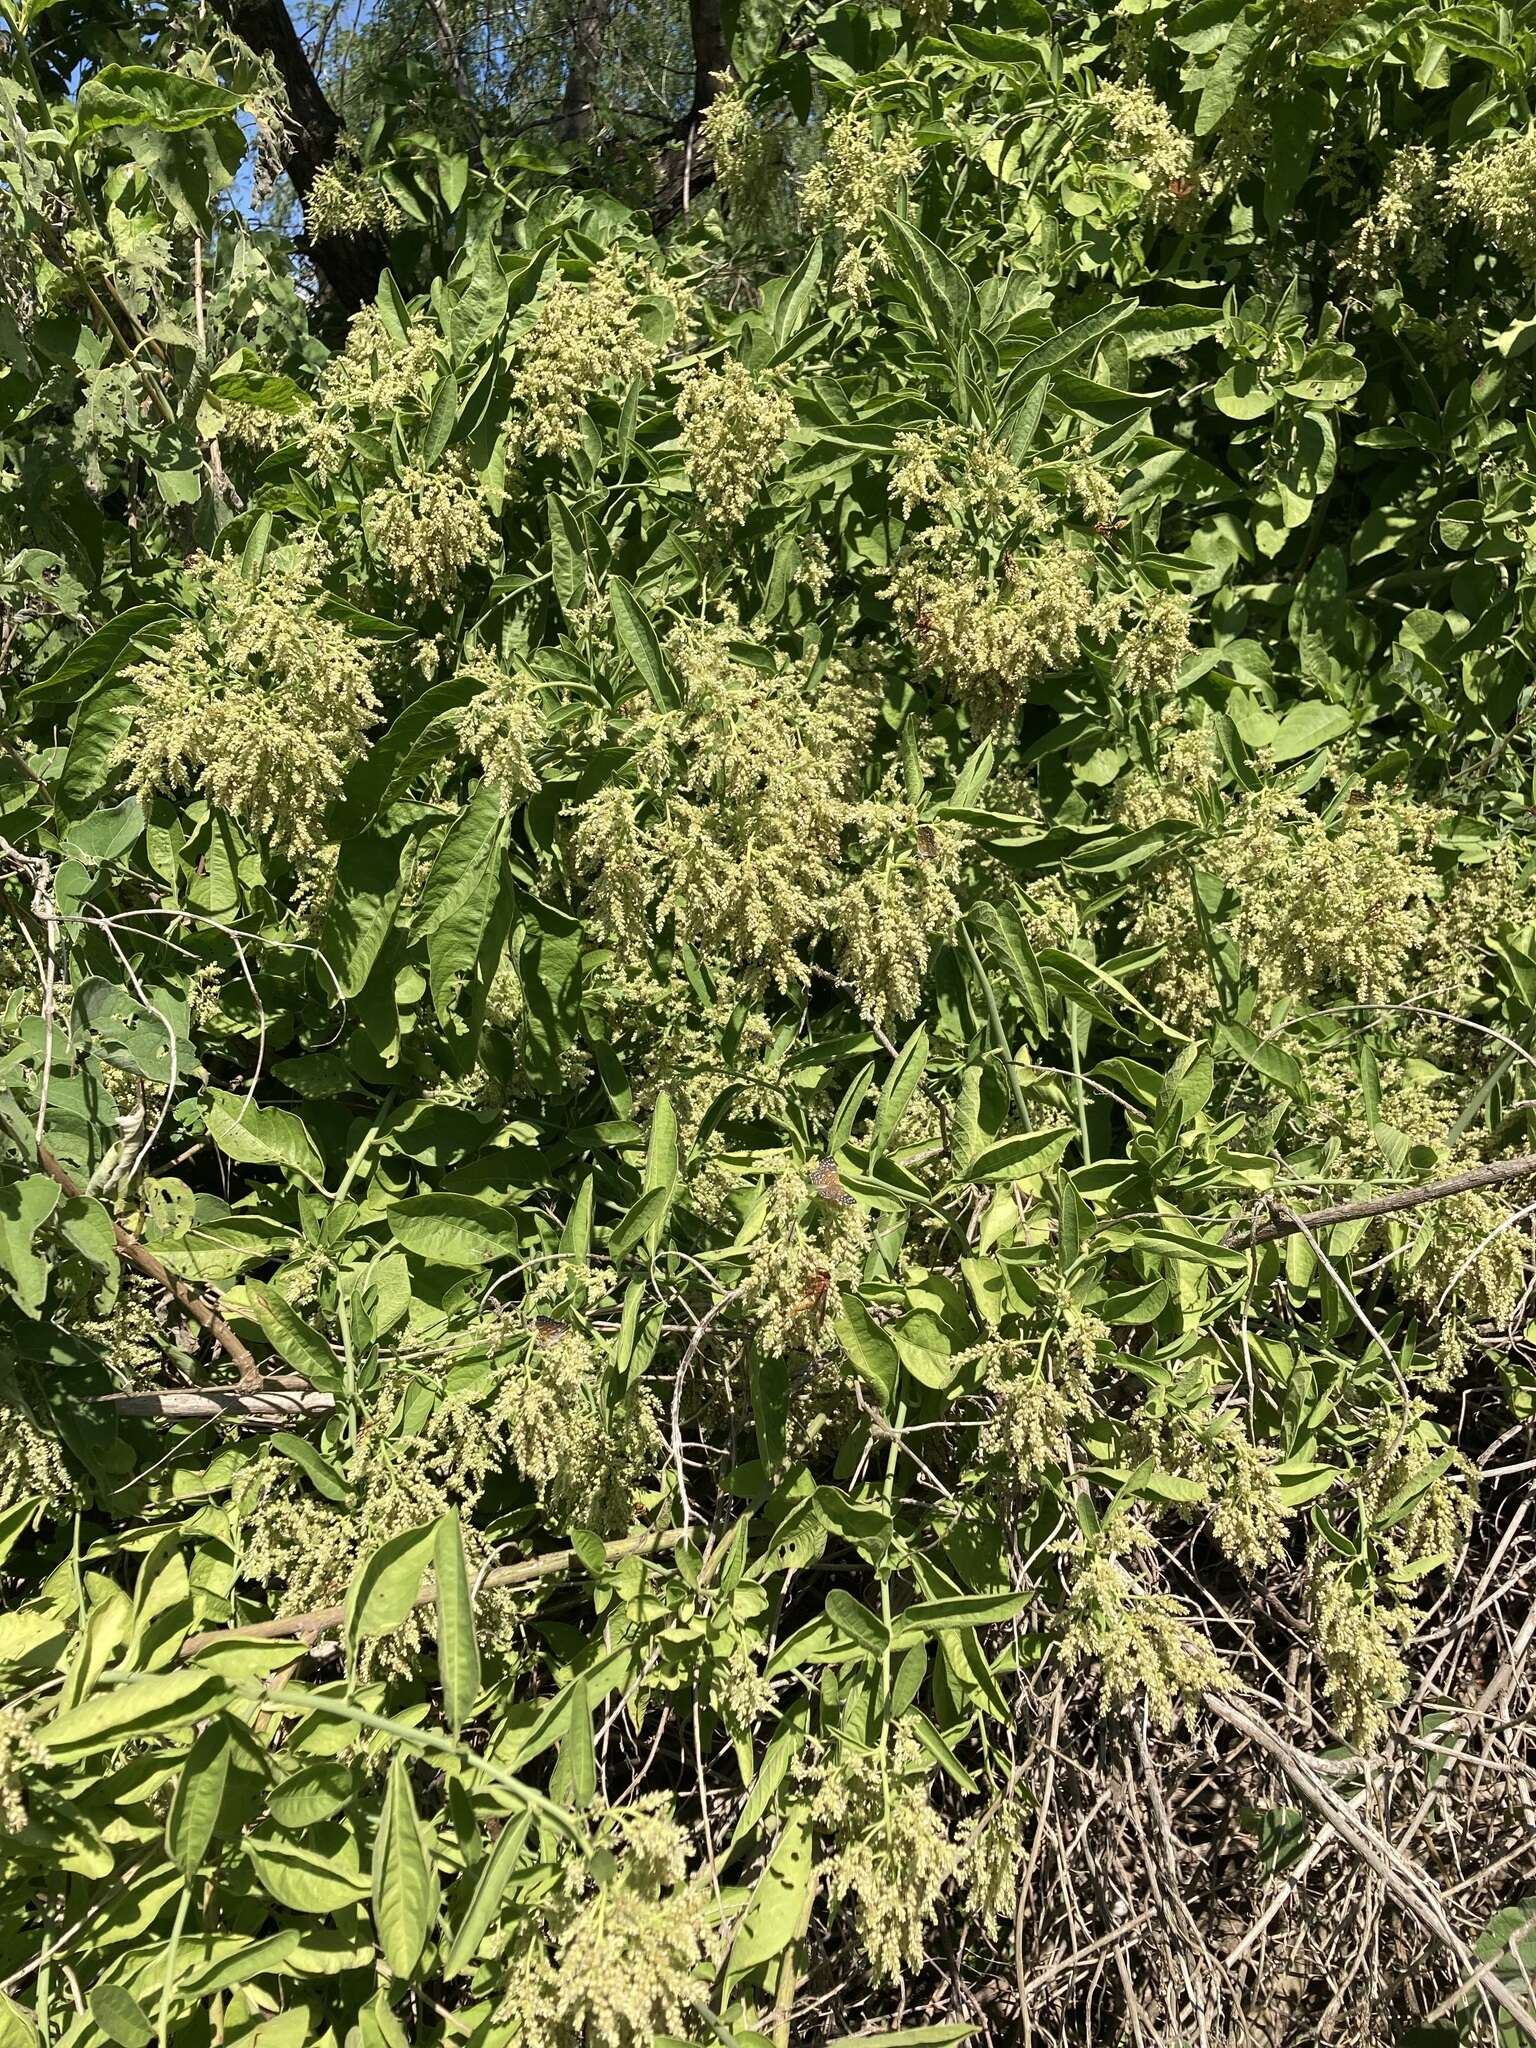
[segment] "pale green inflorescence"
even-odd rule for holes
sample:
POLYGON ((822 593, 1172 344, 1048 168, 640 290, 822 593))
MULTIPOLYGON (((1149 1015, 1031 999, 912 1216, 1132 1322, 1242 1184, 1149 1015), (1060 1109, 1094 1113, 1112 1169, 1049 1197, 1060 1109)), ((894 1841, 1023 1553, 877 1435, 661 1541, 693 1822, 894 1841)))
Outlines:
POLYGON ((862 1014, 883 1030, 911 1017, 919 1007, 923 983, 935 946, 953 938, 961 910, 956 892, 969 839, 963 828, 946 819, 920 820, 913 806, 892 799, 857 805, 849 822, 854 852, 869 854, 868 864, 846 885, 834 906, 831 920, 840 972, 854 992, 862 1014))
POLYGON ((688 1837, 656 1796, 603 1815, 599 1836, 612 1865, 604 1881, 593 1887, 579 1866, 539 1902, 537 1937, 520 1945, 499 2010, 525 2048, 649 2048, 658 2035, 686 2035, 697 1993, 693 1972, 705 1954, 710 1917, 704 1893, 687 1879, 688 1837))
POLYGON ((891 594, 903 631, 920 659, 956 691, 981 729, 999 728, 1010 721, 1039 679, 1075 666, 1081 655, 1080 634, 1092 626, 1098 613, 1089 577, 1090 558, 1066 540, 1048 541, 1031 555, 1011 563, 997 581, 966 567, 926 535, 890 577, 891 594))
POLYGON ((1151 1533, 1139 1524, 1129 1524, 1086 1545, 1070 1585, 1062 1622, 1061 1655, 1068 1669, 1088 1660, 1096 1664, 1105 1708, 1131 1708, 1144 1701, 1152 1724, 1164 1732, 1171 1730, 1180 1712, 1196 1707, 1203 1693, 1229 1683, 1222 1663, 1173 1596, 1148 1589, 1121 1560, 1128 1553, 1153 1544, 1151 1533))
POLYGON ((686 324, 691 304, 687 291, 639 257, 614 249, 595 265, 586 281, 561 279, 542 296, 531 324, 519 340, 512 389, 513 412, 527 446, 541 454, 558 458, 572 454, 581 444, 581 425, 591 394, 651 378, 665 353, 665 343, 654 335, 641 317, 641 298, 658 297, 670 308, 675 330, 686 324))
POLYGON ((835 229, 845 244, 836 273, 836 283, 858 304, 868 300, 874 273, 884 260, 880 218, 896 204, 906 181, 920 167, 921 155, 904 126, 893 128, 881 139, 859 114, 847 110, 830 116, 825 126, 823 155, 808 171, 801 190, 801 215, 810 230, 835 229))
POLYGON ((135 790, 181 793, 193 788, 295 857, 312 852, 324 837, 324 817, 348 767, 361 755, 378 714, 368 650, 323 611, 322 558, 316 546, 302 546, 267 564, 255 582, 230 558, 197 561, 189 571, 196 609, 165 647, 154 649, 126 673, 138 688, 130 729, 118 752, 135 790))
POLYGON ((1195 652, 1191 631, 1191 608, 1185 599, 1165 591, 1150 598, 1120 640, 1116 652, 1117 677, 1137 696, 1171 698, 1180 674, 1195 652))
POLYGON ((779 1175, 771 1185, 760 1226, 751 1243, 744 1297, 760 1349, 769 1357, 816 1349, 829 1314, 836 1312, 840 1290, 858 1287, 872 1238, 869 1216, 849 1198, 823 1199, 803 1175, 791 1172, 779 1175))
POLYGON ((1106 84, 1099 89, 1095 103, 1107 118, 1110 138, 1117 160, 1129 171, 1142 195, 1143 210, 1154 220, 1168 220, 1187 196, 1195 165, 1195 147, 1148 85, 1106 84))
POLYGON ((364 169, 352 150, 321 166, 302 204, 306 227, 311 239, 372 234, 391 234, 405 223, 405 212, 375 176, 364 169))
POLYGON ((1529 277, 1536 274, 1536 134, 1536 130, 1461 155, 1453 162, 1445 178, 1444 191, 1453 216, 1471 222, 1491 247, 1509 258, 1529 277))
POLYGON ((827 926, 843 882, 839 853, 873 724, 873 697, 833 667, 817 683, 804 665, 777 667, 771 675, 733 655, 729 626, 700 623, 676 629, 667 648, 686 690, 679 709, 641 711, 630 719, 642 786, 613 783, 579 806, 572 822, 572 850, 609 940, 631 966, 645 966, 662 925, 673 918, 678 935, 711 956, 757 968, 782 988, 807 980, 802 945, 827 926))
POLYGON ((764 378, 756 377, 737 359, 731 358, 718 370, 696 368, 683 379, 676 407, 686 468, 693 490, 710 520, 728 528, 738 525, 759 496, 767 480, 783 458, 786 440, 795 423, 794 407, 787 397, 764 378))
POLYGON ((26 1716, 15 1706, 0 1707, 0 1832, 19 1833, 27 1826, 26 1781, 32 1772, 46 1768, 52 1760, 48 1751, 34 1734, 26 1716))
POLYGON ((1444 243, 1437 229, 1444 216, 1439 159, 1429 147, 1411 143, 1397 150, 1388 164, 1377 201, 1353 229, 1337 260, 1353 294, 1363 299, 1391 284, 1405 265, 1414 276, 1425 277, 1444 259, 1444 243))
POLYGON ((373 552, 420 603, 438 603, 450 597, 468 567, 488 560, 497 544, 481 488, 465 466, 448 464, 431 472, 409 466, 396 481, 377 487, 366 500, 365 517, 373 552))
POLYGON ((927 1790, 930 1762, 909 1731, 899 1725, 890 1736, 888 1753, 844 1748, 825 1769, 812 1811, 819 1826, 832 1835, 836 1847, 825 1868, 831 1902, 852 1898, 856 1934, 876 1981, 893 1981, 923 1965, 927 1930, 936 1917, 943 1888, 962 1868, 962 1858, 927 1790))
POLYGON ((1412 1611, 1382 1593, 1344 1560, 1329 1554, 1314 1565, 1310 1592, 1314 1640, 1324 1669, 1324 1689, 1334 1721, 1347 1740, 1362 1750, 1375 1746, 1388 1725, 1390 1712, 1406 1698, 1409 1680, 1400 1647, 1413 1635, 1412 1611))
POLYGON ((460 664, 458 674, 478 684, 475 697, 452 717, 455 735, 463 754, 479 760, 488 781, 511 803, 519 802, 540 788, 541 778, 533 757, 546 732, 546 721, 535 681, 526 674, 507 670, 488 653, 476 653, 460 664))
POLYGON ((777 212, 783 182, 784 154, 778 138, 758 120, 745 94, 730 81, 729 74, 721 74, 722 88, 706 109, 700 123, 700 146, 713 163, 717 185, 729 203, 735 224, 750 231, 766 226, 777 212))

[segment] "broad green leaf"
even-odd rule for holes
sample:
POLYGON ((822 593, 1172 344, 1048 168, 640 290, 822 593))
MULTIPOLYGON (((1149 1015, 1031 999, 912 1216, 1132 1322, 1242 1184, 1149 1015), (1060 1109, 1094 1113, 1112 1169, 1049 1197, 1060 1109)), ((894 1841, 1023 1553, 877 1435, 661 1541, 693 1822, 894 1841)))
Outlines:
POLYGON ((454 1511, 440 1518, 435 1531, 433 1560, 437 1627, 437 1657, 445 1715, 451 1729, 457 1734, 472 1714, 481 1687, 480 1662, 472 1598, 458 1513, 454 1511))
POLYGON ((38 1739, 56 1760, 71 1761, 130 1742, 164 1734, 213 1712, 226 1696, 226 1686, 218 1676, 202 1670, 174 1670, 131 1679, 105 1688, 34 1729, 38 1739))
POLYGON ((266 1107, 214 1088, 205 1097, 205 1126, 215 1146, 228 1158, 242 1164, 279 1168, 296 1174, 319 1189, 323 1187, 324 1161, 301 1116, 277 1107, 266 1107))
POLYGON ((48 1264, 35 1248, 36 1234, 56 1210, 62 1194, 59 1185, 48 1174, 34 1173, 0 1186, 0 1275, 24 1315, 36 1316, 42 1309, 48 1286, 48 1264))
POLYGON ((106 64, 82 85, 76 102, 79 132, 83 137, 111 127, 146 127, 169 133, 188 130, 236 113, 240 103, 238 95, 212 82, 153 64, 106 64))
POLYGON ((433 1522, 395 1534, 373 1548, 353 1577, 346 1604, 345 1638, 349 1654, 353 1659, 362 1640, 390 1634, 401 1627, 417 1603, 423 1576, 431 1563, 437 1524, 433 1522))
POLYGON ((179 1773, 167 1821, 166 1834, 168 1853, 189 1881, 201 1867, 215 1836, 232 1758, 232 1740, 223 1717, 211 1721, 197 1736, 179 1773))
MULTIPOLYGON (((507 1887, 521 1862, 532 1815, 526 1812, 503 1822, 491 1852, 480 1867, 463 1912, 443 1955, 442 1968, 444 1976, 453 1976, 471 1970, 483 1940, 496 1921, 507 1887)), ((468 1873, 460 1884, 468 1884, 468 1873)))
POLYGON ((521 1237, 515 1218, 493 1204, 473 1197, 442 1194, 413 1197, 393 1205, 386 1214, 391 1233, 406 1251, 434 1263, 476 1269, 501 1258, 515 1256, 521 1237))
POLYGON ((857 1373, 875 1392, 883 1409, 890 1410, 900 1370, 900 1363, 894 1346, 875 1322, 863 1302, 856 1296, 844 1293, 839 1312, 832 1326, 842 1348, 857 1373))
POLYGON ((929 1039, 926 1028, 920 1025, 908 1040, 893 1064, 880 1093, 873 1122, 869 1148, 869 1163, 871 1168, 888 1146, 921 1081, 928 1057, 929 1039))
POLYGON ((310 1381, 311 1385, 322 1391, 341 1392, 345 1384, 342 1368, 325 1339, 300 1317, 283 1295, 259 1281, 248 1281, 245 1290, 264 1333, 284 1362, 310 1381))
POLYGON ((372 1909, 380 1947, 393 1975, 406 1980, 415 1974, 437 1914, 437 1885, 426 1835, 418 1816, 405 1760, 397 1754, 391 1761, 383 1808, 376 1834, 372 1868, 372 1909))
POLYGON ((814 1883, 813 1839, 809 1811, 798 1804, 790 1808, 745 1909, 730 1952, 728 1975, 734 1979, 783 1954, 796 1938, 807 1910, 814 1883))
POLYGON ((444 370, 438 378, 422 445, 422 463, 427 470, 434 469, 447 449, 458 419, 460 396, 457 384, 451 372, 444 370))
POLYGON ((673 699, 673 687, 654 627, 631 586, 623 578, 615 576, 609 582, 610 606, 619 643, 629 661, 646 686, 658 708, 664 709, 673 699))
POLYGON ((106 1982, 93 1987, 88 2000, 92 2018, 105 2036, 120 2048, 144 2048, 154 2037, 154 2026, 141 2004, 122 1984, 106 1982))

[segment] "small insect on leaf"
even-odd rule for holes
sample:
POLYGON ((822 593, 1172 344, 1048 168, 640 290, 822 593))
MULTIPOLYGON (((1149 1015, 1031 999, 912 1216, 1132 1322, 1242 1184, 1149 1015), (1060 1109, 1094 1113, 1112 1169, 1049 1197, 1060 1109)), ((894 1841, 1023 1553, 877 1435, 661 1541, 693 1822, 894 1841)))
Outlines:
POLYGON ((809 1176, 810 1185, 819 1199, 835 1207, 845 1209, 855 1207, 853 1198, 844 1189, 837 1166, 831 1157, 824 1157, 812 1171, 809 1176))

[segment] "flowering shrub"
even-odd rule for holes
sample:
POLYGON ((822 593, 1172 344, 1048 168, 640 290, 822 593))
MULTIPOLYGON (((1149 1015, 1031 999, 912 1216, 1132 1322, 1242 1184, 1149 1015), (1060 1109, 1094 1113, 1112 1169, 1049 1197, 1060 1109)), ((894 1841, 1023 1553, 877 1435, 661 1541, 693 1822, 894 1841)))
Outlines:
POLYGON ((1468 3, 1157 4, 1048 19, 1032 3, 843 5, 738 21, 714 99, 649 153, 463 134, 460 98, 391 100, 268 226, 246 217, 245 138, 283 132, 274 76, 221 26, 242 9, 11 9, 0 50, 0 1858, 0 2043, 619 2048, 702 2042, 1471 2041, 1488 1998, 1528 2038, 1532 1663, 1528 1614, 1536 907, 1531 698, 1536 140, 1523 90, 1530 26, 1468 3), (327 245, 375 263, 350 315, 315 285, 327 245))

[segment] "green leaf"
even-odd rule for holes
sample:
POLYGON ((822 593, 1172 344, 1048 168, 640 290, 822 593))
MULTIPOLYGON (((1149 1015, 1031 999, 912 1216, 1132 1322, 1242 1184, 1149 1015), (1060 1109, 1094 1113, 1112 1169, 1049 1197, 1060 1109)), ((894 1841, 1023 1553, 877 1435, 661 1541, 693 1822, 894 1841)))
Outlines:
POLYGON ((527 1810, 503 1824, 490 1855, 485 1861, 441 1961, 444 1976, 452 1976, 469 1971, 476 1960, 481 1942, 494 1924, 510 1880, 519 1867, 532 1815, 527 1810))
POLYGON ((439 376, 422 445, 422 463, 427 470, 434 469, 448 448, 459 415, 460 395, 456 381, 451 372, 445 369, 439 376))
POLYGON ((925 1026, 919 1025, 898 1055, 882 1088, 874 1117, 869 1150, 869 1165, 871 1169, 890 1143, 897 1127, 921 1081, 929 1054, 929 1038, 925 1026))
POLYGON ((489 1202, 466 1196, 430 1194, 395 1203, 386 1214, 391 1233, 407 1252, 437 1264, 474 1269, 516 1254, 521 1240, 516 1218, 489 1202))
POLYGON ((840 1312, 834 1320, 833 1329, 844 1352, 858 1374, 875 1392, 882 1408, 888 1411, 893 1401, 900 1370, 900 1362, 894 1346, 875 1323, 864 1303, 857 1296, 843 1293, 840 1312))
POLYGON ((1249 59, 1257 45, 1259 34, 1257 26, 1244 18, 1233 24, 1214 62, 1204 74, 1193 130, 1197 138, 1209 135, 1232 108, 1242 87, 1249 59))
POLYGON ((488 781, 481 782, 442 842, 425 882, 412 919, 412 933, 425 938, 455 915, 470 898, 480 893, 489 912, 490 894, 486 884, 505 842, 509 819, 499 791, 488 781))
POLYGON ((456 1735, 472 1713, 480 1690, 480 1663, 472 1598, 457 1509, 439 1519, 434 1538, 434 1566, 438 1662, 445 1717, 456 1735))
POLYGON ((609 1238, 608 1250, 611 1257, 620 1258, 661 1226, 670 1202, 670 1190, 657 1186, 640 1195, 614 1227, 609 1238))
POLYGON ((238 95, 212 82, 158 65, 107 64, 81 86, 76 103, 78 128, 81 137, 118 126, 150 128, 166 133, 186 131, 235 113, 241 104, 238 95))
POLYGON ((220 1677, 205 1670, 181 1670, 142 1676, 103 1689, 34 1730, 40 1742, 58 1761, 74 1761, 100 1750, 111 1750, 127 1742, 165 1733, 212 1713, 228 1694, 220 1677))
POLYGON ((609 582, 610 606, 620 646, 649 691, 658 708, 666 709, 674 700, 675 691, 652 623, 631 586, 622 578, 615 576, 609 582))
POLYGON ((551 1796, 580 1811, 589 1806, 596 1796, 597 1773, 589 1689, 585 1678, 577 1678, 571 1687, 566 1731, 561 1741, 558 1761, 551 1782, 551 1796))
POLYGON ((577 520, 563 500, 551 493, 546 496, 546 511, 550 538, 552 578, 557 599, 568 620, 585 603, 587 596, 587 568, 585 544, 577 520))
POLYGON ((61 1190, 52 1177, 38 1172, 0 1187, 0 1269, 22 1314, 33 1318, 41 1311, 47 1292, 48 1264, 34 1249, 35 1234, 52 1215, 59 1202, 61 1190))
POLYGON ((1003 1623, 1013 1619, 1029 1605, 1031 1594, 1024 1591, 953 1596, 912 1604, 896 1620, 897 1641, 902 1646, 925 1635, 1003 1623))
POLYGON ((828 1594, 825 1605, 826 1616, 844 1635, 874 1656, 881 1656, 890 1646, 890 1633, 876 1616, 851 1594, 839 1589, 828 1594))
POLYGON ((393 1975, 408 1981, 415 1973, 437 1914, 438 1890, 426 1836, 418 1817, 406 1762, 397 1754, 391 1761, 382 1814, 376 1836, 372 1869, 372 1909, 379 1945, 393 1975))
POLYGON ((800 332, 814 304, 816 286, 821 273, 824 257, 822 238, 817 235, 810 243, 796 268, 778 291, 772 306, 771 317, 774 338, 781 347, 792 341, 800 332))
POLYGON ((964 1178, 971 1181, 996 1181, 1008 1184, 1039 1177, 1053 1170, 1073 1141, 1075 1134, 1070 1126, 1060 1125, 1007 1137, 987 1147, 969 1162, 964 1178))
POLYGON ((296 1113, 277 1108, 266 1108, 214 1088, 205 1096, 205 1128, 216 1147, 227 1157, 241 1164, 277 1167, 296 1174, 323 1191, 324 1162, 302 1119, 296 1113))
POLYGON ((414 1609, 434 1549, 436 1521, 392 1535, 374 1548, 352 1578, 346 1605, 345 1638, 349 1655, 354 1661, 362 1640, 387 1635, 401 1627, 414 1609))
POLYGON ((216 1831, 230 1769, 233 1739, 222 1716, 212 1722, 197 1735, 178 1776, 166 1827, 167 1850, 175 1864, 189 1880, 200 1870, 216 1831))
POLYGON ((209 389, 212 395, 229 403, 296 419, 310 409, 312 402, 302 388, 286 375, 255 369, 243 368, 220 373, 210 380, 209 389))
POLYGON ((664 1204, 648 1227, 646 1234, 647 1249, 653 1253, 658 1249, 661 1236, 679 1180, 679 1138, 677 1118, 669 1095, 664 1089, 658 1095, 655 1103, 642 1180, 643 1190, 647 1193, 658 1190, 665 1196, 664 1204))
POLYGON ((806 1913, 814 1882, 813 1838, 809 1811, 803 1804, 790 1807, 743 1914, 730 1954, 727 1971, 732 1980, 783 1954, 796 1938, 806 1913))
POLYGON ((95 1986, 90 1993, 88 2001, 92 2018, 103 2033, 120 2048, 143 2048, 154 2037, 154 2027, 148 2015, 135 1997, 121 1984, 106 1982, 95 1986))
POLYGON ((282 1294, 258 1280, 247 1281, 245 1290, 264 1333, 284 1362, 308 1379, 317 1390, 339 1393, 344 1388, 344 1375, 327 1341, 301 1318, 282 1294))

